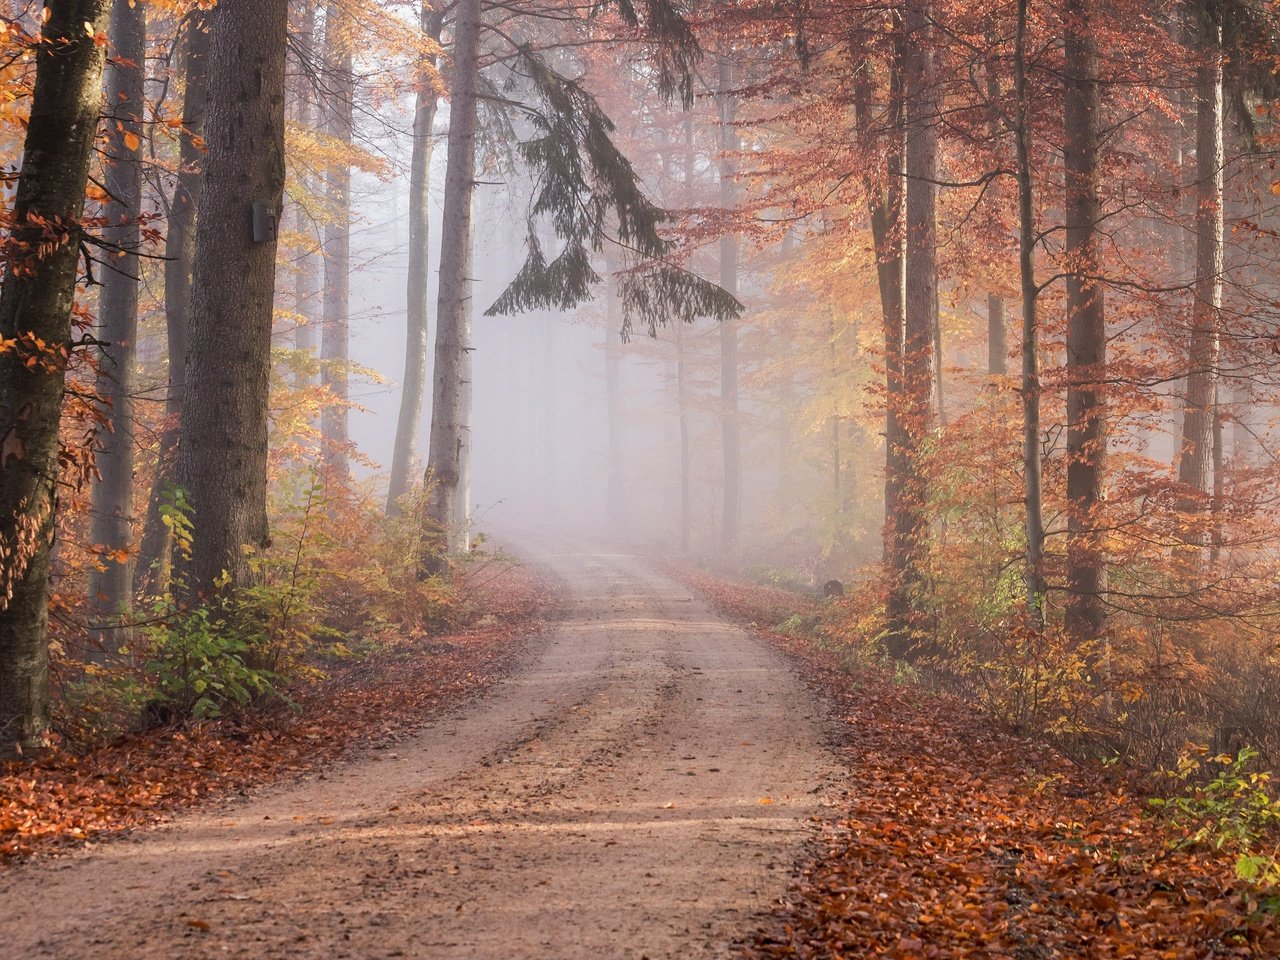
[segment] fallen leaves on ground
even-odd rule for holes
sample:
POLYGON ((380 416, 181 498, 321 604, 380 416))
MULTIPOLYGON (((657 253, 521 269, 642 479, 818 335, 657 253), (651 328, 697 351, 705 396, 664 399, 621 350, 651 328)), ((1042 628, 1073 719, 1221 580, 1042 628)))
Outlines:
MULTIPOLYGON (((789 896, 742 949, 750 958, 897 958, 903 960, 1004 957, 1031 960, 1043 958, 1280 958, 1280 925, 1274 913, 1258 910, 1259 892, 1236 880, 1230 855, 1170 847, 1181 835, 1165 821, 1143 817, 1144 803, 1120 777, 1074 765, 1043 745, 1005 733, 965 702, 867 672, 851 675, 811 642, 762 630, 761 634, 799 660, 810 680, 825 690, 844 735, 843 753, 848 772, 836 809, 789 896)), ((736 620, 777 624, 778 591, 725 580, 691 568, 669 568, 736 620)))
POLYGON ((531 569, 513 564, 505 574, 488 579, 477 601, 481 614, 472 626, 449 636, 403 642, 343 670, 299 696, 300 713, 280 708, 257 714, 132 735, 81 757, 54 749, 33 760, 0 765, 0 861, 81 842, 156 821, 207 796, 246 791, 249 787, 305 772, 335 758, 356 743, 391 739, 412 731, 441 709, 494 681, 510 666, 519 649, 518 638, 529 633, 553 602, 554 590, 531 569))

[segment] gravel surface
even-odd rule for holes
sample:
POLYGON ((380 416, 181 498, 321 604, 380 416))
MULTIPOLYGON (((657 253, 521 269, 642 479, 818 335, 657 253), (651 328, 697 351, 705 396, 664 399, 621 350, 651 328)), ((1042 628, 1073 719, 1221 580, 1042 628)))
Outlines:
POLYGON ((688 958, 728 956, 760 912, 785 893, 794 863, 814 829, 835 770, 821 708, 781 658, 639 559, 561 542, 527 553, 565 581, 565 612, 511 675, 485 695, 406 738, 302 781, 183 817, 166 826, 66 858, 33 862, 0 877, 0 942, 4 956, 143 960, 185 958, 600 958, 688 958))

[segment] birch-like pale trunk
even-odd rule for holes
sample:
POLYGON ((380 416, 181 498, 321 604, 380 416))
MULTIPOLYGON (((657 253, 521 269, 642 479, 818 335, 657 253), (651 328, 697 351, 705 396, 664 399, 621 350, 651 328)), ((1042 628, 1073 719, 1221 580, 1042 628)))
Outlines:
MULTIPOLYGON (((720 410, 723 465, 723 508, 720 544, 722 555, 731 560, 736 552, 740 535, 741 517, 741 450, 738 371, 738 318, 727 318, 720 321, 720 410)), ((719 167, 720 202, 722 209, 732 212, 737 206, 736 162, 732 155, 739 150, 739 139, 735 125, 736 105, 731 92, 734 80, 733 66, 726 53, 719 61, 720 160, 719 167)), ((720 239, 719 286, 736 298, 738 293, 739 237, 730 232, 720 239)))
MULTIPOLYGON (((405 367, 389 481, 387 511, 390 516, 399 516, 400 502, 409 489, 424 396, 428 340, 429 217, 430 171, 434 150, 433 130, 439 98, 434 85, 435 56, 424 59, 417 80, 410 176, 409 215, 409 266, 407 286, 407 309, 405 367)), ((421 10, 421 30, 433 41, 439 41, 443 23, 443 12, 435 10, 430 0, 424 0, 421 10)))
POLYGON ((473 204, 477 123, 477 95, 481 15, 480 0, 458 0, 450 90, 450 119, 442 226, 430 448, 428 458, 424 540, 429 554, 423 558, 426 572, 438 571, 445 554, 462 546, 463 534, 456 521, 466 418, 463 384, 466 375, 469 319, 472 309, 473 204))

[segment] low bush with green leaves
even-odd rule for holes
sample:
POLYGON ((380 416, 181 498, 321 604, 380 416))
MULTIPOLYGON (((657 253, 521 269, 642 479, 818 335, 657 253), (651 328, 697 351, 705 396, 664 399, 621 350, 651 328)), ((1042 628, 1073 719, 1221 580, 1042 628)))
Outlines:
POLYGON ((1271 773, 1252 769, 1258 752, 1245 747, 1234 757, 1224 754, 1202 761, 1185 755, 1168 776, 1183 786, 1180 792, 1170 797, 1150 799, 1150 805, 1189 832, 1177 845, 1183 847, 1204 847, 1236 853, 1236 874, 1243 880, 1267 886, 1280 885, 1280 863, 1278 859, 1277 831, 1280 827, 1280 804, 1273 796, 1271 773), (1216 767, 1207 781, 1202 778, 1216 767))

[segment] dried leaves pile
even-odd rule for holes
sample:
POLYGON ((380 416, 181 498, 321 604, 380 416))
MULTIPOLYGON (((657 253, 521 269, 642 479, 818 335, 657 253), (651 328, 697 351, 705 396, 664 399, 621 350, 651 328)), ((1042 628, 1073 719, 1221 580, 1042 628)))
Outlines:
MULTIPOLYGON (((1280 957, 1280 925, 1274 912, 1258 909, 1264 894, 1234 879, 1232 857, 1205 850, 1172 849, 1180 834, 1165 821, 1144 817, 1144 804, 1118 776, 1073 765, 1042 745, 1006 734, 961 700, 894 683, 870 671, 851 675, 812 642, 759 631, 798 659, 813 682, 824 688, 846 737, 843 748, 848 774, 837 809, 788 899, 743 948, 747 957, 1024 958, 1139 958, 1280 957)), ((679 573, 731 617, 759 624, 776 624, 780 592, 722 580, 687 568, 679 573)))
POLYGON ((0 766, 0 859, 7 860, 84 841, 162 819, 171 812, 211 794, 233 792, 313 769, 357 743, 403 734, 430 719, 437 710, 491 683, 510 665, 519 649, 518 642, 554 602, 553 588, 527 567, 513 566, 478 590, 479 616, 471 626, 449 636, 403 642, 342 671, 299 696, 300 712, 277 708, 261 713, 132 735, 82 757, 55 750, 32 762, 13 762, 0 766))

